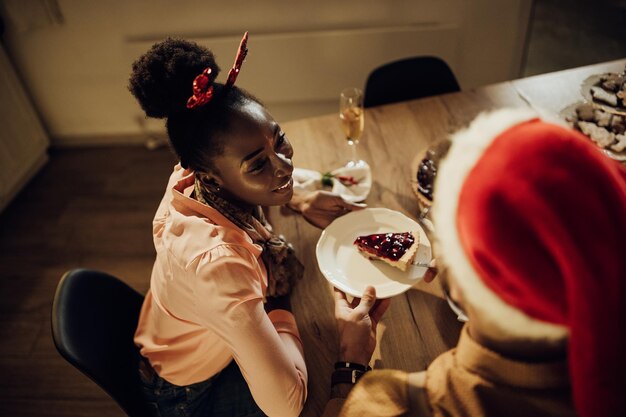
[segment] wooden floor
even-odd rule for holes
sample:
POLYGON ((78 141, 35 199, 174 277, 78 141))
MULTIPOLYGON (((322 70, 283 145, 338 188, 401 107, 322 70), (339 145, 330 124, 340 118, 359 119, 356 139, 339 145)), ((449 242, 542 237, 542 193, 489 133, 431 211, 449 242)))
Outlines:
POLYGON ((57 354, 51 338, 50 319, 51 305, 57 281, 65 271, 79 266, 103 270, 119 277, 141 292, 147 291, 154 254, 151 236, 151 221, 162 195, 174 160, 167 148, 150 151, 140 147, 52 151, 47 165, 0 216, 0 416, 14 417, 27 416, 124 416, 108 396, 57 354))

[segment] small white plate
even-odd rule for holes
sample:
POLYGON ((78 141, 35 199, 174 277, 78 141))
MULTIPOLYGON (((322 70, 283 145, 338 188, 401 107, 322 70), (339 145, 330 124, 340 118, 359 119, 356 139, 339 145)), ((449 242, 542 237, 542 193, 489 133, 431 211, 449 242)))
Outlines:
POLYGON ((358 181, 358 184, 349 186, 345 186, 338 180, 334 178, 332 192, 341 195, 346 201, 355 202, 361 202, 366 199, 370 192, 372 184, 372 180, 371 169, 367 163, 365 163, 357 167, 345 167, 339 168, 333 171, 333 175, 344 175, 351 176, 358 181))
MULTIPOLYGON (((337 176, 341 175, 352 176, 359 184, 348 186, 343 185, 337 178, 332 178, 332 192, 341 195, 344 200, 351 202, 362 202, 367 198, 370 192, 372 184, 372 178, 370 166, 366 164, 358 167, 342 167, 334 170, 330 173, 337 176)), ((322 173, 317 171, 299 168, 295 168, 293 172, 293 177, 295 181, 294 187, 305 190, 312 191, 324 188, 321 182, 322 173)))
POLYGON ((431 244, 424 231, 418 223, 401 213, 383 208, 370 208, 349 213, 333 221, 322 233, 316 247, 316 254, 319 268, 327 280, 334 286, 349 295, 356 297, 361 297, 367 285, 371 285, 376 288, 377 298, 388 298, 405 292, 421 280, 427 269, 426 267, 411 266, 404 272, 381 261, 373 261, 360 254, 352 242, 359 236, 380 233, 418 231, 420 235, 419 245, 414 263, 429 263, 432 258, 431 244))

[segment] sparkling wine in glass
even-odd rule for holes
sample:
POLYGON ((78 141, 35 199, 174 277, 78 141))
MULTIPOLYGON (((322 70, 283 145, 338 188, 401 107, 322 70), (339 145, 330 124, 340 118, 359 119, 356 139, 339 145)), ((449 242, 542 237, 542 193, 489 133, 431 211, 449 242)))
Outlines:
POLYGON ((357 88, 347 88, 342 91, 340 97, 339 114, 342 127, 347 141, 352 150, 352 159, 345 165, 348 167, 363 167, 368 166, 366 162, 358 158, 357 151, 357 146, 364 129, 363 91, 357 88))

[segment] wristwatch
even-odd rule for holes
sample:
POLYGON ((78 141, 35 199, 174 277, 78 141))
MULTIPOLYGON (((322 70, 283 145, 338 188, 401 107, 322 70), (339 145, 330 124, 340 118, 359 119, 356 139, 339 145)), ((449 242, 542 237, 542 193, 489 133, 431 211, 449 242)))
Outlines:
POLYGON ((331 379, 331 398, 346 398, 352 388, 364 374, 372 369, 370 366, 351 362, 341 361, 335 363, 335 369, 332 374, 331 379))
POLYGON ((352 369, 336 369, 333 373, 331 379, 331 386, 338 384, 354 384, 366 373, 360 370, 352 369))

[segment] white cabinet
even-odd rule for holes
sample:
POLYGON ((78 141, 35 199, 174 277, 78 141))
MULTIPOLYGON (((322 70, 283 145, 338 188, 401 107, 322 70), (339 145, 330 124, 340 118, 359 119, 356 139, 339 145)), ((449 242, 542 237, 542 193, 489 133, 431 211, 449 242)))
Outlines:
POLYGON ((4 46, 0 44, 0 212, 4 209, 17 193, 47 161, 47 151, 49 140, 35 111, 6 53, 4 46))
POLYGON ((15 6, 7 16, 6 43, 41 114, 55 147, 145 141, 145 130, 164 133, 162 121, 148 122, 138 104, 126 88, 132 62, 158 41, 173 35, 193 40, 212 49, 222 70, 218 82, 224 82, 243 32, 250 31, 249 53, 237 84, 261 99, 278 122, 335 112, 339 93, 346 86, 363 87, 370 71, 386 62, 417 55, 434 55, 443 58, 451 66, 463 90, 519 77, 532 0, 332 0, 298 1, 271 0, 240 2, 149 0, 71 1, 0 0, 0 6, 5 3, 15 6), (33 12, 44 3, 58 3, 63 22, 46 24, 33 12))

